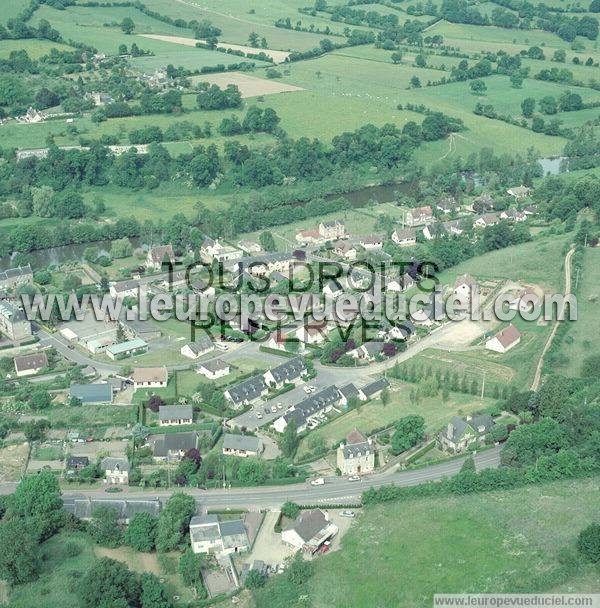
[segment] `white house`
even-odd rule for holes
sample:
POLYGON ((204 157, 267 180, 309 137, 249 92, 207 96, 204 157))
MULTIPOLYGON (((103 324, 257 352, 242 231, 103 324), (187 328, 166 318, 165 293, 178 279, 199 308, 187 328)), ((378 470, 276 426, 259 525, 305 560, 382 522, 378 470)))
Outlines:
POLYGON ((414 246, 416 243, 416 231, 411 228, 403 228, 405 229, 395 230, 392 234, 392 241, 401 247, 405 247, 414 246))
POLYGON ((499 214, 495 213, 487 213, 478 217, 474 222, 473 226, 479 228, 484 228, 498 224, 500 221, 499 214))
POLYGON ((105 474, 105 483, 114 484, 127 484, 130 467, 129 462, 124 458, 119 458, 107 457, 102 460, 100 466, 101 470, 103 470, 105 474))
POLYGON ((246 527, 241 519, 235 520, 219 521, 218 515, 208 514, 192 517, 189 527, 191 546, 194 553, 213 553, 219 556, 246 551, 250 548, 246 527))
POLYGON ((230 367, 228 363, 220 359, 213 359, 199 364, 196 372, 210 379, 213 380, 226 376, 230 373, 230 367))
POLYGON ((211 339, 207 335, 202 335, 196 341, 185 344, 180 350, 180 354, 190 359, 197 359, 206 354, 213 351, 215 349, 215 345, 211 339))
POLYGON ((409 226, 414 226, 428 223, 433 220, 433 212, 431 206, 424 206, 411 209, 406 213, 406 224, 409 226))
POLYGON ((477 291, 477 284, 475 280, 468 274, 463 274, 457 278, 454 285, 453 294, 458 297, 461 301, 465 302, 470 300, 472 294, 477 291))
POLYGON ((320 509, 310 509, 312 510, 302 511, 294 521, 284 528, 281 534, 282 541, 292 546, 297 549, 312 553, 316 552, 324 542, 334 537, 338 531, 338 527, 329 520, 329 515, 320 509))
POLYGON ((382 249, 383 245, 383 237, 380 235, 369 235, 358 238, 358 242, 366 251, 373 250, 378 250, 382 249))
POLYGON ((109 292, 112 297, 116 299, 118 298, 122 299, 128 297, 137 297, 139 292, 140 287, 140 283, 135 280, 126 280, 124 281, 116 282, 110 285, 109 292))
POLYGON ((14 363, 16 375, 18 377, 22 377, 36 374, 43 369, 49 366, 49 364, 47 356, 45 352, 41 352, 28 355, 14 357, 14 363))
POLYGON ((232 246, 220 243, 218 238, 214 240, 208 236, 202 244, 200 250, 201 255, 206 259, 213 261, 222 262, 241 259, 243 256, 243 251, 232 246))
POLYGON ((345 237, 345 227, 344 223, 340 220, 336 219, 336 220, 322 222, 319 224, 318 231, 321 237, 327 240, 330 240, 345 237))
POLYGON ((529 196, 532 190, 531 188, 522 185, 515 187, 509 188, 507 191, 508 194, 513 197, 517 200, 519 200, 528 196, 529 196))
POLYGON ((167 261, 174 265, 175 261, 175 257, 172 245, 168 244, 169 245, 163 245, 150 248, 147 255, 146 263, 146 267, 151 270, 160 271, 162 268, 164 262, 167 261))
POLYGON ((485 348, 492 351, 500 353, 505 353, 519 343, 521 339, 521 334, 517 328, 511 324, 499 332, 485 343, 485 348))
POLYGON ((222 451, 223 455, 231 455, 239 457, 259 456, 263 450, 263 445, 261 439, 257 437, 225 433, 223 440, 222 451))
POLYGON ((193 408, 189 405, 165 405, 163 406, 159 406, 158 418, 159 426, 175 426, 188 425, 193 423, 193 408))
POLYGON ((168 383, 168 371, 166 367, 151 367, 147 368, 134 368, 132 377, 134 384, 134 390, 141 388, 165 388, 168 383))

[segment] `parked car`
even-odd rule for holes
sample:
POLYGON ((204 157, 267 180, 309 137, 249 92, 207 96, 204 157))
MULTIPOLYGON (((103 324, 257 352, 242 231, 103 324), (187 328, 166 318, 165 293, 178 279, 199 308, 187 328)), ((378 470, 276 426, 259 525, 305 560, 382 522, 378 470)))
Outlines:
POLYGON ((263 414, 259 411, 257 411, 256 414, 257 419, 261 419, 263 418, 263 414))
POLYGON ((320 477, 322 478, 317 478, 313 480, 309 481, 312 486, 318 486, 326 484, 324 478, 320 477))
POLYGON ((277 411, 277 409, 276 405, 273 405, 271 408, 271 412, 274 413, 278 412, 277 411))
POLYGON ((355 512, 350 510, 344 510, 340 512, 340 516, 342 517, 353 518, 355 517, 355 512))
POLYGON ((359 475, 353 475, 349 477, 348 476, 348 481, 354 482, 355 481, 360 481, 361 479, 359 475))
POLYGON ((310 386, 304 386, 303 389, 306 394, 310 394, 312 392, 310 386))
POLYGON ((283 404, 280 402, 279 401, 276 405, 276 407, 279 411, 280 410, 283 408, 283 404))

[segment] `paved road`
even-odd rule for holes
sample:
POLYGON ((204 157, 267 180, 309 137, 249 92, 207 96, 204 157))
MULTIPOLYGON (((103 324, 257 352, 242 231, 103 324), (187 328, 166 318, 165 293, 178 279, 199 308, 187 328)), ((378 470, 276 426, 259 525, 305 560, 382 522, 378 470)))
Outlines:
MULTIPOLYGON (((302 504, 357 503, 360 499, 362 492, 369 488, 393 484, 400 486, 411 486, 452 476, 458 473, 465 459, 461 458, 424 468, 398 472, 386 472, 368 477, 359 482, 350 482, 345 478, 329 477, 323 486, 312 486, 307 483, 284 486, 203 490, 188 488, 182 490, 195 497, 199 505, 224 508, 275 508, 289 500, 302 504)), ((181 489, 139 491, 127 487, 124 492, 117 494, 108 494, 102 490, 84 490, 65 493, 65 496, 113 497, 158 498, 165 500, 174 492, 181 489)), ((477 470, 499 467, 500 459, 500 448, 496 447, 480 453, 475 456, 477 470)), ((14 490, 15 484, 1 484, 0 494, 7 494, 14 490)))

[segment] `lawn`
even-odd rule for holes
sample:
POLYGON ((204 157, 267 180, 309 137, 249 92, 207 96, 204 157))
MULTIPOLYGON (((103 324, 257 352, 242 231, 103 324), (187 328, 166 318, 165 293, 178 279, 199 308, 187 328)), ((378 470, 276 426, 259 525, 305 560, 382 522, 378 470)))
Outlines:
POLYGON ((433 433, 443 427, 452 416, 465 414, 483 409, 489 406, 492 401, 486 398, 482 400, 478 397, 456 393, 451 393, 448 402, 443 402, 440 396, 424 399, 418 404, 411 402, 409 395, 415 385, 394 381, 390 402, 384 407, 379 399, 374 400, 356 409, 342 415, 330 422, 312 431, 308 437, 303 439, 298 450, 298 458, 309 451, 311 443, 322 439, 327 447, 331 447, 343 439, 351 431, 356 428, 366 434, 370 433, 373 429, 384 427, 405 416, 413 414, 421 415, 425 420, 427 433, 433 433))
MULTIPOLYGON (((431 607, 433 593, 570 592, 597 592, 600 588, 600 572, 590 564, 578 564, 575 555, 575 539, 581 529, 597 519, 598 478, 584 480, 568 481, 510 491, 457 497, 414 500, 366 509, 342 541, 342 549, 321 559, 310 585, 310 597, 315 608, 346 608, 351 597, 353 608, 394 606, 431 607)), ((258 602, 258 608, 269 604, 258 602)))
POLYGON ((124 426, 135 421, 135 412, 134 408, 128 406, 106 405, 84 405, 75 407, 68 405, 59 405, 53 404, 52 407, 44 412, 50 421, 53 428, 62 428, 87 430, 91 427, 96 428, 106 426, 124 426))
POLYGON ((564 276, 563 263, 566 252, 564 248, 568 240, 567 236, 553 236, 539 238, 523 244, 494 251, 467 260, 445 272, 440 273, 439 278, 442 284, 453 284, 456 277, 469 272, 476 280, 493 279, 505 279, 539 285, 548 291, 559 289, 563 284, 564 276))
POLYGON ((560 349, 565 361, 564 365, 559 365, 557 371, 572 376, 580 375, 582 359, 599 351, 594 346, 594 337, 600 334, 599 298, 600 294, 600 249, 587 248, 584 254, 583 269, 579 276, 579 282, 577 294, 578 310, 578 321, 570 323, 567 336, 562 340, 560 349))

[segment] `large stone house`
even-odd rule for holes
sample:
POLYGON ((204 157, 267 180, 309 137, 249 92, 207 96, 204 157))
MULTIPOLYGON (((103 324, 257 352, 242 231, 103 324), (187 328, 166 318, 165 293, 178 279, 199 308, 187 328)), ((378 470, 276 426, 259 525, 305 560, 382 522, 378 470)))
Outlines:
POLYGON ((373 471, 375 467, 375 450, 372 440, 355 429, 347 435, 346 441, 341 443, 337 450, 337 466, 342 475, 359 475, 369 473, 373 471))
POLYGON ((492 427, 494 423, 492 418, 488 413, 474 416, 468 416, 464 419, 453 417, 446 427, 438 434, 438 443, 441 449, 453 453, 463 452, 473 445, 483 444, 485 440, 486 435, 492 427))
POLYGON ((162 269, 164 262, 175 263, 175 257, 172 245, 168 244, 169 245, 163 245, 150 248, 147 255, 146 263, 146 267, 151 270, 158 271, 162 269))
POLYGON ((102 460, 100 466, 101 470, 103 470, 105 474, 105 483, 112 484, 127 484, 130 470, 130 466, 128 460, 124 458, 107 457, 102 460))

